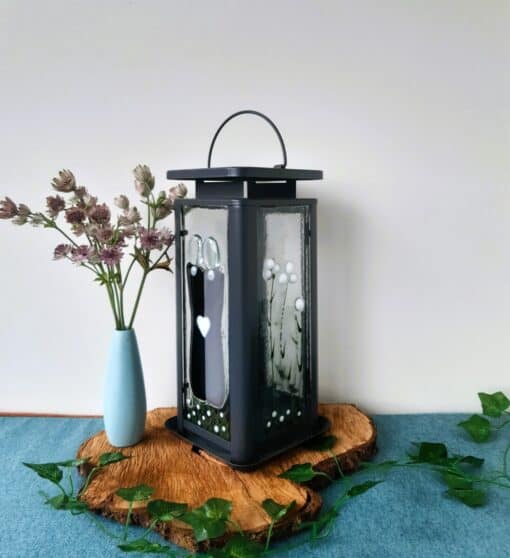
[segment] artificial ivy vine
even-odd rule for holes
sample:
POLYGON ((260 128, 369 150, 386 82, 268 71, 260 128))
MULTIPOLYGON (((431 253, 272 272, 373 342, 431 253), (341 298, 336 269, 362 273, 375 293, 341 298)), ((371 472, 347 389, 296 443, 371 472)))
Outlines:
MULTIPOLYGON (((92 467, 80 489, 75 489, 72 478, 72 469, 87 464, 89 459, 79 459, 43 464, 23 463, 40 477, 52 483, 59 491, 51 496, 43 493, 46 504, 57 510, 67 511, 74 515, 88 514, 101 530, 114 539, 118 548, 125 552, 160 554, 176 558, 190 557, 190 553, 146 539, 158 523, 167 523, 177 519, 190 525, 197 542, 217 539, 230 530, 236 532, 222 548, 214 548, 201 555, 205 558, 254 558, 270 555, 273 530, 276 524, 284 519, 295 507, 295 502, 284 505, 269 499, 261 502, 261 506, 271 520, 265 543, 261 544, 250 539, 231 518, 232 502, 218 498, 212 498, 199 507, 190 510, 187 504, 170 502, 161 499, 151 500, 153 489, 143 484, 132 487, 118 488, 116 495, 128 502, 128 513, 122 534, 118 536, 110 532, 95 516, 80 497, 100 469, 128 458, 119 451, 100 455, 97 465, 92 467), (147 509, 151 522, 141 538, 129 539, 129 530, 134 503, 147 501, 147 509)), ((452 453, 444 444, 437 442, 421 442, 416 444, 406 459, 387 461, 379 464, 363 463, 362 474, 373 473, 379 475, 398 468, 427 468, 445 485, 447 495, 471 507, 486 505, 488 489, 493 488, 510 489, 510 475, 508 467, 510 444, 504 450, 501 469, 481 474, 484 458, 452 453)), ((316 471, 310 463, 295 465, 279 476, 297 483, 307 483, 317 476, 326 476, 329 481, 340 483, 345 487, 342 494, 314 520, 302 523, 300 529, 309 532, 309 542, 327 537, 342 508, 351 500, 363 494, 383 481, 379 479, 353 484, 351 479, 344 476, 336 455, 332 452, 336 439, 334 435, 328 435, 308 443, 310 449, 327 452, 334 458, 340 479, 334 480, 324 472, 316 471)), ((495 437, 510 422, 510 399, 500 391, 492 394, 478 393, 483 410, 481 415, 474 415, 459 424, 476 443, 484 443, 495 437)))

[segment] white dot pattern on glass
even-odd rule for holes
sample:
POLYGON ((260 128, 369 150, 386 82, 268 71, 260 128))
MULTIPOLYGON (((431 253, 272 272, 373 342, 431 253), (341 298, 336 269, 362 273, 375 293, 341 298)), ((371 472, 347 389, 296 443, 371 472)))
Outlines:
POLYGON ((279 418, 280 423, 281 422, 284 422, 284 418, 285 418, 282 414, 279 418))
POLYGON ((196 266, 192 266, 190 269, 190 272, 192 276, 196 276, 198 270, 196 266))
POLYGON ((191 415, 189 412, 187 415, 187 419, 191 419, 191 415))
POLYGON ((289 409, 286 410, 286 415, 290 415, 291 414, 291 410, 289 409))
POLYGON ((201 425, 201 421, 199 420, 198 419, 197 423, 200 427, 201 425))
POLYGON ((208 418, 209 417, 212 415, 211 410, 208 409, 206 415, 207 413, 208 418))
POLYGON ((278 413, 277 412, 276 410, 273 410, 272 415, 273 418, 276 418, 278 413))
POLYGON ((214 432, 218 433, 219 432, 219 428, 218 425, 214 425, 214 432))
POLYGON ((213 281, 215 277, 215 274, 213 270, 211 268, 209 271, 208 269, 207 276, 208 280, 213 281))
POLYGON ((271 426, 271 421, 267 421, 266 426, 268 428, 272 427, 271 426))
POLYGON ((220 418, 224 418, 224 413, 222 412, 219 413, 220 418))
POLYGON ((300 409, 297 413, 297 415, 298 417, 302 415, 302 411, 300 409))
POLYGON ((223 425, 221 428, 222 431, 225 432, 226 432, 226 426, 223 425))

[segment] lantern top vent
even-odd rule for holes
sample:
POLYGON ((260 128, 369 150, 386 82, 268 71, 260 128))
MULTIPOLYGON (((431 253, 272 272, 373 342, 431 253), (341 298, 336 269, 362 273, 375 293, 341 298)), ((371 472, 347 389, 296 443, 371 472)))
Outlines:
POLYGON ((252 110, 243 110, 233 114, 223 121, 217 130, 210 145, 208 157, 208 166, 203 168, 172 170, 167 171, 167 179, 174 180, 196 180, 196 198, 221 198, 225 197, 238 198, 296 198, 296 180, 319 180, 323 178, 323 170, 297 169, 287 169, 287 154, 284 142, 280 132, 272 120, 262 113, 252 110), (246 114, 254 115, 263 119, 271 126, 278 138, 282 153, 283 162, 272 167, 237 166, 217 167, 212 167, 211 163, 214 146, 218 136, 226 124, 235 117, 246 114))

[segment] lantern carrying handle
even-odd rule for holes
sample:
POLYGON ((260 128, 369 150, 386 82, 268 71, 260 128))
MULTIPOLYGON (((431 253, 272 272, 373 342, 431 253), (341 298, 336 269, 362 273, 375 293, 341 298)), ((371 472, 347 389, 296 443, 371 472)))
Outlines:
POLYGON ((214 145, 218 136, 226 124, 235 117, 242 115, 249 114, 257 116, 263 119, 272 127, 278 138, 281 147, 283 158, 283 163, 281 164, 275 165, 275 168, 286 168, 287 164, 287 154, 285 145, 281 134, 277 127, 271 119, 262 113, 254 110, 242 110, 231 115, 224 120, 215 133, 210 146, 208 156, 208 168, 211 168, 211 162, 214 145))

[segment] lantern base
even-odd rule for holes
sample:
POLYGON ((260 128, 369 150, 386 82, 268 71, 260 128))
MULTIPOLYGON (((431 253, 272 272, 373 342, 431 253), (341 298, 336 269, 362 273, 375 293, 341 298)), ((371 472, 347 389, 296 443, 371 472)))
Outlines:
POLYGON ((304 444, 314 438, 329 431, 331 427, 330 421, 326 418, 319 415, 316 422, 310 430, 303 432, 302 437, 295 437, 292 439, 281 443, 276 447, 267 447, 257 452, 256 460, 245 463, 237 463, 231 460, 230 452, 224 447, 214 443, 213 436, 205 431, 207 439, 202 435, 185 428, 183 431, 179 431, 177 417, 172 417, 165 422, 165 426, 174 433, 194 446, 211 454, 234 469, 243 470, 253 470, 269 460, 289 450, 304 444))

